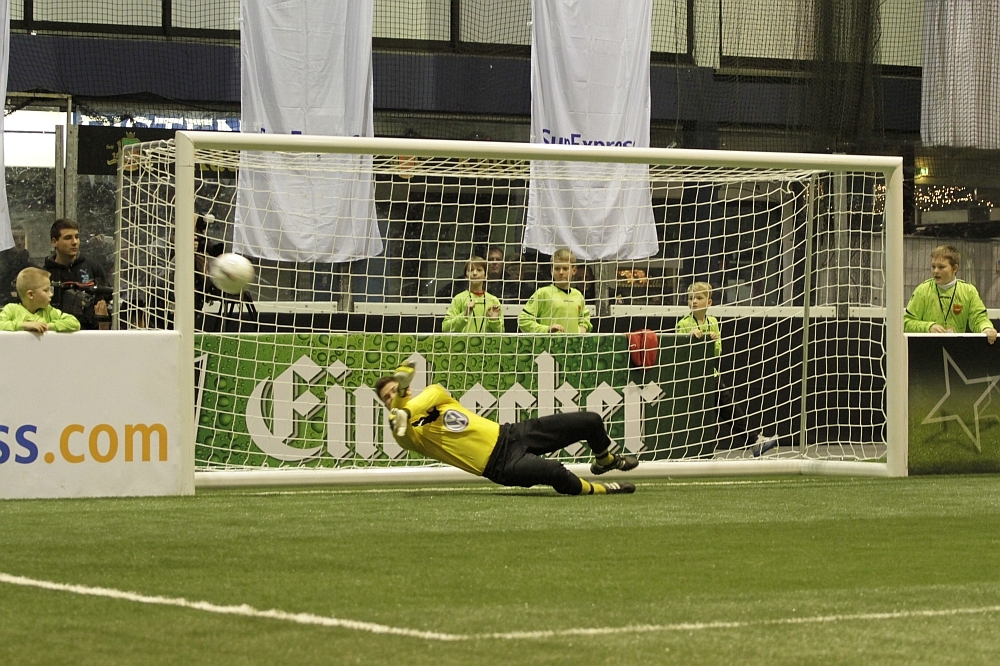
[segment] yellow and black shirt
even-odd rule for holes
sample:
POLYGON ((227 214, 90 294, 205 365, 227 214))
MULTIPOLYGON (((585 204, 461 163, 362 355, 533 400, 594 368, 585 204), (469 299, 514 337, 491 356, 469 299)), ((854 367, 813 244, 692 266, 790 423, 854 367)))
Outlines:
POLYGON ((482 475, 499 437, 500 427, 497 423, 477 415, 464 407, 439 384, 434 384, 426 388, 413 398, 397 397, 392 404, 393 409, 405 408, 409 414, 409 424, 405 436, 401 438, 392 433, 399 445, 404 448, 453 466, 478 476, 482 475))

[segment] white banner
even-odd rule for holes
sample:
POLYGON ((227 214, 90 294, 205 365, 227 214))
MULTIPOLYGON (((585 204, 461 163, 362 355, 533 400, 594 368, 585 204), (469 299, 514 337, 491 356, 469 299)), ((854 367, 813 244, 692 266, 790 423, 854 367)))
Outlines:
MULTIPOLYGON (((373 0, 241 0, 242 131, 333 136, 373 136, 372 30, 373 0)), ((294 156, 256 153, 244 156, 240 171, 234 239, 234 252, 277 261, 337 263, 377 255, 384 249, 375 214, 371 157, 316 154, 294 156), (251 159, 259 167, 249 168, 251 159)))
MULTIPOLYGON (((649 147, 650 95, 649 89, 652 0, 532 0, 532 138, 533 143, 649 147)), ((646 258, 658 252, 651 202, 647 165, 537 162, 532 163, 524 246, 549 254, 559 247, 568 247, 581 260, 646 258)))
POLYGON ((194 493, 194 443, 182 438, 182 420, 191 416, 191 405, 182 405, 182 381, 191 382, 188 373, 179 372, 180 334, 173 332, 93 332, 63 333, 0 333, 0 349, 4 380, 0 384, 0 498, 135 496, 189 494, 194 493))
MULTIPOLYGON (((10 29, 9 30, 10 7, 9 0, 3 0, 0 4, 0 22, 2 26, 0 36, 0 87, 5 97, 7 90, 9 55, 10 29)), ((6 190, 5 179, 0 179, 0 251, 14 247, 6 190)), ((0 117, 0 174, 4 173, 3 117, 0 117)))
POLYGON ((924 9, 924 35, 922 81, 921 137, 924 144, 987 149, 1000 149, 1000 18, 996 0, 927 0, 924 9))

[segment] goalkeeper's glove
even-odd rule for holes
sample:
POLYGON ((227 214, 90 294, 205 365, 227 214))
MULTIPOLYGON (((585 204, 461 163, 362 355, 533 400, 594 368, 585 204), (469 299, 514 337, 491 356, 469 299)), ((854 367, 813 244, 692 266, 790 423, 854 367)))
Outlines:
POLYGON ((396 437, 401 438, 405 436, 409 422, 409 413, 404 409, 392 409, 392 424, 396 437))
POLYGON ((399 366, 393 376, 393 378, 397 383, 397 394, 401 396, 404 395, 406 390, 409 386, 415 374, 415 363, 411 361, 407 361, 399 366))

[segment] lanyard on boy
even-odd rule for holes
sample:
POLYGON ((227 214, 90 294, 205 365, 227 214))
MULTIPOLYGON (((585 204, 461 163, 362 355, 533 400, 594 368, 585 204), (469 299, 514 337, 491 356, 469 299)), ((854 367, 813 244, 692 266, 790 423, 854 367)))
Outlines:
POLYGON ((477 332, 482 333, 485 326, 485 321, 487 317, 487 307, 485 295, 485 292, 478 294, 470 290, 470 301, 474 304, 470 314, 473 322, 473 326, 476 327, 476 316, 475 309, 478 304, 477 298, 481 297, 483 308, 482 315, 479 319, 479 323, 477 328, 477 332))
POLYGON ((946 324, 949 314, 951 314, 955 298, 957 294, 957 280, 952 287, 953 290, 947 308, 943 305, 942 298, 942 294, 940 288, 935 284, 939 305, 944 316, 942 324, 946 324))

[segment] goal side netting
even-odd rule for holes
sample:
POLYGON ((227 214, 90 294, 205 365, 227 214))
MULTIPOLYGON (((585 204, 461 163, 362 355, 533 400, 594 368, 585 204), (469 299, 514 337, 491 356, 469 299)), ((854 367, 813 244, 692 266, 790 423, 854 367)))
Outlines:
MULTIPOLYGON (((905 435, 896 424, 903 409, 887 380, 901 364, 902 270, 887 259, 902 235, 898 160, 889 158, 318 137, 289 137, 183 132, 174 140, 130 146, 121 156, 117 328, 176 328, 189 336, 198 478, 260 478, 226 473, 268 470, 267 483, 294 479, 449 478, 447 471, 397 445, 373 385, 403 361, 416 363, 415 391, 440 383, 468 409, 501 423, 584 409, 601 415, 614 442, 646 463, 638 469, 660 474, 815 472, 865 474, 905 474, 905 435), (208 275, 217 255, 236 252, 250 260, 256 275, 241 293, 223 293, 208 275), (573 255, 568 280, 560 272, 566 249, 573 255)), ((590 463, 587 447, 579 442, 558 455, 570 465, 590 463)))

